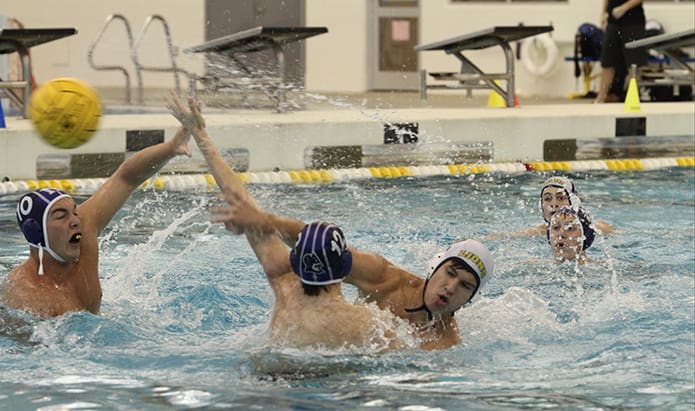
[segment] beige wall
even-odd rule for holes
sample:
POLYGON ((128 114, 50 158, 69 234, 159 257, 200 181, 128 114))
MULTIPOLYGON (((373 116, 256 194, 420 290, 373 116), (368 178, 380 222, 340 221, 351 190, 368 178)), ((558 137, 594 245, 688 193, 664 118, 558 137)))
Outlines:
POLYGON ((307 60, 306 79, 306 86, 307 90, 339 92, 363 92, 367 87, 367 5, 368 0, 306 0, 306 25, 311 26, 328 26, 329 33, 310 39, 306 43, 306 56, 307 60))
MULTIPOLYGON (((1 14, 19 19, 27 28, 68 27, 77 27, 78 35, 32 48, 31 52, 36 80, 40 83, 49 79, 64 76, 80 77, 97 87, 120 87, 124 85, 123 75, 116 72, 97 72, 88 65, 87 51, 101 30, 108 15, 115 13, 123 14, 130 22, 133 38, 137 37, 148 15, 161 14, 168 22, 174 44, 184 48, 204 41, 204 0, 140 0, 98 1, 62 0, 58 1, 38 0, 24 0, 20 1, 2 0, 1 14)), ((135 85, 135 75, 128 51, 126 32, 122 23, 115 20, 109 27, 94 54, 95 63, 107 65, 123 65, 130 71, 132 80, 135 85)), ((139 51, 141 64, 150 66, 167 64, 169 60, 162 25, 153 23, 147 31, 139 51)), ((172 87, 174 83, 172 74, 144 74, 145 85, 161 87, 172 87)), ((202 70, 201 56, 190 56, 180 53, 176 62, 189 72, 202 70)))
MULTIPOLYGON (((147 16, 157 13, 168 19, 174 44, 181 49, 204 42, 204 0, 122 0, 118 2, 65 0, 58 1, 38 0, 2 1, 2 13, 19 19, 28 27, 70 26, 79 28, 77 36, 36 47, 32 51, 35 75, 39 82, 61 76, 80 77, 98 87, 121 87, 124 83, 123 76, 115 72, 97 72, 88 66, 87 51, 101 29, 107 16, 113 13, 122 13, 130 20, 134 37, 138 34, 147 16)), ((571 55, 574 31, 583 22, 597 22, 602 0, 571 0, 562 4, 523 3, 518 5, 498 4, 453 3, 449 0, 424 0, 420 2, 421 14, 420 45, 496 25, 537 24, 554 24, 553 37, 560 49, 558 62, 554 71, 544 78, 535 77, 526 72, 521 64, 517 64, 517 86, 522 95, 563 95, 576 90, 572 64, 562 61, 562 57, 571 55)), ((315 92, 360 92, 366 90, 368 78, 367 65, 367 9, 369 0, 306 0, 306 24, 310 26, 327 26, 328 34, 306 40, 306 89, 315 92)), ((651 3, 647 0, 645 6, 648 18, 658 19, 670 33, 695 27, 695 4, 691 2, 660 4, 651 3)), ((132 69, 122 26, 114 23, 105 36, 94 57, 101 64, 123 64, 132 69)), ((141 64, 158 65, 168 61, 161 25, 152 25, 140 50, 141 64)), ((440 52, 421 53, 420 65, 430 71, 458 70, 458 61, 440 52)), ((476 52, 473 60, 485 70, 503 70, 502 51, 490 49, 476 52)), ((177 63, 188 71, 202 73, 202 56, 179 53, 177 63)), ((145 73, 145 85, 153 87, 172 87, 173 81, 171 74, 145 73)), ((133 84, 135 79, 131 69, 133 84)))

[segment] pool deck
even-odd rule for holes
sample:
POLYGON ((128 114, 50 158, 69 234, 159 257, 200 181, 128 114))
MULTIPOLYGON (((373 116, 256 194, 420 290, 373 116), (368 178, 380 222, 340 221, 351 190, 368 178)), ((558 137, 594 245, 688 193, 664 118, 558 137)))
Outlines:
MULTIPOLYGON (((622 103, 596 105, 587 100, 529 98, 514 108, 487 107, 487 97, 480 96, 468 99, 461 94, 431 95, 425 102, 415 93, 395 92, 333 96, 305 93, 296 102, 301 108, 279 113, 269 108, 254 109, 209 107, 204 110, 209 132, 222 151, 235 150, 246 153, 244 169, 249 172, 304 170, 310 167, 312 148, 321 147, 330 150, 336 147, 386 148, 386 153, 416 152, 420 156, 431 151, 432 158, 458 146, 485 147, 489 156, 480 160, 486 163, 524 163, 548 160, 546 141, 614 138, 618 135, 644 135, 652 137, 682 136, 695 142, 695 104, 691 102, 642 102, 639 113, 627 113, 622 103), (403 123, 417 123, 417 144, 385 144, 386 140, 403 143, 401 134, 387 136, 385 129, 403 123)), ((135 133, 163 133, 166 139, 172 137, 177 127, 177 121, 161 107, 151 105, 143 109, 111 105, 106 106, 120 113, 143 111, 138 114, 108 114, 103 116, 99 129, 91 141, 76 149, 64 150, 50 146, 37 137, 29 120, 11 116, 6 117, 7 128, 0 130, 0 176, 10 180, 37 179, 38 158, 65 157, 77 155, 126 154, 135 133)), ((180 158, 172 162, 171 170, 184 173, 201 172, 201 159, 199 154, 190 160, 180 158)), ((434 160, 435 165, 446 163, 434 160)))

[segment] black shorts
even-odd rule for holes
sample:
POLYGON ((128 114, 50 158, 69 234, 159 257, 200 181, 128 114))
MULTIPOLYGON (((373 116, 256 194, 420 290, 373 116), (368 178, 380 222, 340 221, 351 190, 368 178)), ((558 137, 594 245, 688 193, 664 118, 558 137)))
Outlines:
POLYGON ((624 45, 632 41, 645 37, 645 29, 644 25, 637 25, 619 26, 615 24, 609 23, 604 34, 603 39, 601 62, 601 67, 610 67, 620 69, 627 69, 633 64, 640 66, 647 65, 647 52, 644 48, 630 49, 626 49, 624 45))

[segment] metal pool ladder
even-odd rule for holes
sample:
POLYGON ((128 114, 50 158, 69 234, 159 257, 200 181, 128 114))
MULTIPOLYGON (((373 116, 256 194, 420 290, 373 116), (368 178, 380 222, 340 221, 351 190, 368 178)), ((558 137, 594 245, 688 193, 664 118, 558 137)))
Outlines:
POLYGON ((121 14, 112 14, 107 17, 103 27, 94 41, 88 51, 88 61, 92 68, 96 70, 105 70, 120 71, 125 75, 126 101, 127 104, 132 104, 130 76, 126 68, 122 66, 106 65, 97 65, 93 59, 93 54, 96 47, 101 40, 105 31, 114 20, 119 20, 123 22, 128 39, 128 46, 132 62, 134 66, 137 80, 137 104, 144 104, 144 87, 142 75, 142 71, 161 72, 170 72, 174 73, 175 86, 177 94, 181 92, 178 74, 182 73, 191 78, 190 74, 177 66, 175 60, 177 51, 172 42, 168 23, 165 18, 157 14, 150 15, 146 20, 135 41, 133 41, 133 35, 127 18, 121 14), (140 63, 138 57, 138 49, 149 27, 154 21, 158 21, 162 24, 165 36, 170 62, 170 66, 145 66, 140 63))

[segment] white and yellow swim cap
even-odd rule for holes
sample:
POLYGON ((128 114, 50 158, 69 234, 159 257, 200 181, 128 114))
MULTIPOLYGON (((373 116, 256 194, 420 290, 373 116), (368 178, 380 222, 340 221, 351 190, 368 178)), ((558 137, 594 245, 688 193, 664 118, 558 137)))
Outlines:
POLYGON ((478 241, 472 239, 468 239, 451 244, 443 253, 436 256, 433 260, 428 273, 428 279, 442 264, 451 259, 456 259, 465 264, 478 280, 478 286, 474 294, 471 298, 485 285, 493 272, 494 266, 493 258, 487 247, 478 241))

